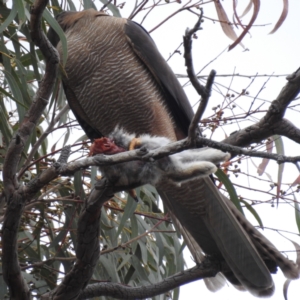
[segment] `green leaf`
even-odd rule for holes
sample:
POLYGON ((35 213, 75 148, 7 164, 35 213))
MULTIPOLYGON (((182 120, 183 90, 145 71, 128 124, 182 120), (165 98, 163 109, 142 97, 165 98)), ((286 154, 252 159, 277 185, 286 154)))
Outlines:
POLYGON ((14 26, 10 26, 7 28, 8 30, 3 32, 3 35, 9 39, 12 43, 15 51, 14 56, 18 59, 20 59, 21 55, 20 49, 22 48, 20 47, 24 48, 21 44, 18 39, 18 29, 14 26))
POLYGON ((138 244, 140 248, 141 254, 141 260, 144 265, 147 265, 148 260, 148 256, 147 243, 145 243, 140 240, 138 240, 138 244))
POLYGON ((122 17, 118 8, 107 0, 99 0, 104 4, 110 3, 106 6, 106 7, 112 12, 113 16, 118 17, 122 17))
MULTIPOLYGON (((280 164, 279 166, 278 164, 277 184, 277 207, 278 205, 280 194, 282 180, 284 168, 284 164, 280 164)), ((281 136, 277 135, 274 135, 273 137, 275 144, 277 154, 282 155, 284 155, 284 145, 281 136)))
POLYGON ((26 281, 31 283, 32 286, 33 284, 36 292, 37 290, 40 295, 46 293, 48 289, 48 287, 44 279, 40 277, 38 272, 33 273, 35 274, 30 274, 26 272, 22 271, 22 275, 26 281))
POLYGON ((17 70, 12 69, 12 75, 13 75, 15 80, 18 84, 20 90, 22 94, 24 101, 24 105, 28 107, 31 105, 32 101, 31 97, 29 95, 27 85, 27 70, 26 70, 18 59, 15 59, 15 61, 17 65, 17 70))
POLYGON ((82 177, 82 171, 79 171, 75 173, 74 178, 74 184, 75 192, 75 196, 79 196, 82 199, 86 198, 85 197, 83 186, 82 177))
POLYGON ((13 6, 16 6, 18 14, 19 24, 20 27, 26 20, 25 7, 24 9, 23 1, 21 0, 14 0, 13 2, 13 6))
POLYGON ((10 25, 15 18, 17 14, 18 10, 17 11, 17 6, 13 5, 9 15, 5 20, 0 27, 0 34, 10 25))
POLYGON ((244 213, 239 200, 235 189, 231 181, 229 180, 227 175, 220 169, 219 168, 215 174, 218 178, 224 185, 228 193, 229 193, 230 199, 242 214, 244 215, 244 213))
POLYGON ((92 0, 83 0, 83 5, 85 10, 92 8, 96 10, 98 9, 96 7, 92 0))
POLYGON ((105 254, 100 256, 100 262, 102 265, 102 266, 106 271, 109 276, 111 281, 116 283, 120 282, 120 280, 117 272, 116 265, 112 258, 113 256, 113 254, 105 254))
POLYGON ((124 226, 126 222, 133 214, 137 206, 137 202, 131 197, 129 195, 127 203, 125 207, 124 212, 119 225, 118 228, 117 235, 116 233, 116 238, 117 238, 123 229, 124 226))
POLYGON ((128 263, 130 260, 131 259, 131 255, 125 253, 119 252, 121 253, 118 253, 121 259, 121 263, 120 264, 117 268, 118 273, 120 271, 121 271, 123 267, 128 266, 129 266, 130 263, 128 263))
POLYGON ((294 197, 294 202, 295 214, 295 218, 298 229, 299 234, 300 232, 300 209, 299 204, 295 197, 295 194, 294 197))
POLYGON ((1 93, 6 96, 15 101, 18 101, 13 97, 14 96, 2 88, 0 86, 0 93, 1 93))
POLYGON ((72 240, 72 243, 75 250, 77 246, 77 233, 76 235, 77 227, 77 222, 78 218, 74 217, 76 216, 76 206, 73 205, 75 204, 70 204, 70 206, 66 209, 64 209, 64 212, 70 221, 68 225, 69 233, 72 240))
POLYGON ((8 121, 8 116, 5 105, 4 104, 1 98, 0 101, 0 130, 4 138, 5 144, 8 145, 12 137, 13 131, 13 130, 9 122, 8 121))
POLYGON ((134 268, 137 275, 137 276, 141 282, 148 283, 152 283, 149 279, 149 277, 144 268, 142 267, 140 262, 137 256, 136 255, 132 255, 131 259, 131 263, 134 268))
POLYGON ((71 11, 77 11, 77 10, 72 0, 67 0, 69 7, 71 11))
POLYGON ((24 105, 23 98, 22 94, 19 88, 17 83, 11 73, 5 70, 1 71, 4 73, 8 83, 11 91, 14 96, 17 107, 19 113, 19 117, 24 117, 27 107, 24 105))
POLYGON ((63 147, 65 147, 69 140, 70 134, 70 129, 68 128, 66 128, 66 132, 64 136, 63 147))
POLYGON ((39 49, 35 51, 34 52, 36 53, 32 53, 30 52, 25 54, 21 56, 20 61, 24 67, 28 67, 32 65, 34 59, 35 61, 36 59, 36 55, 41 61, 43 58, 43 56, 40 50, 39 49))
POLYGON ((51 27, 58 35, 60 39, 60 41, 62 45, 62 64, 64 67, 67 60, 67 42, 66 37, 62 29, 56 20, 50 13, 47 9, 43 11, 43 16, 51 27))
MULTIPOLYGON (((131 218, 130 216, 131 230, 131 239, 136 238, 134 237, 138 236, 138 223, 137 221, 139 217, 140 219, 140 216, 136 216, 135 214, 132 214, 131 218)), ((131 248, 134 253, 135 251, 137 246, 137 242, 135 239, 135 241, 131 243, 131 248)))
POLYGON ((161 236, 161 234, 157 232, 155 232, 156 242, 156 244, 158 248, 158 264, 161 265, 163 260, 164 252, 164 247, 163 242, 161 236))
POLYGON ((97 177, 97 173, 98 167, 94 166, 92 166, 91 169, 91 188, 94 188, 95 182, 96 184, 97 177))
POLYGON ((242 199, 240 199, 240 203, 241 201, 245 206, 252 214, 255 218, 259 224, 259 225, 262 229, 264 227, 262 221, 260 217, 256 211, 253 207, 252 205, 251 205, 246 201, 242 199))

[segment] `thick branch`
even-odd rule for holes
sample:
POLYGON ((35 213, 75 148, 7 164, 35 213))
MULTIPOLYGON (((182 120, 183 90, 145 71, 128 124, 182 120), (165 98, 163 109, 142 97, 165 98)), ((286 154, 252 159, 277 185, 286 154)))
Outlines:
POLYGON ((165 279, 159 283, 147 286, 137 287, 131 287, 116 283, 111 283, 103 282, 105 283, 94 284, 90 285, 83 291, 78 299, 87 299, 95 297, 104 296, 108 296, 113 297, 119 299, 143 299, 166 293, 171 290, 179 286, 201 279, 208 277, 214 277, 220 270, 219 266, 207 260, 201 264, 195 267, 173 275, 165 279))
POLYGON ((193 118, 189 127, 188 133, 188 137, 192 145, 194 145, 194 140, 196 139, 197 135, 197 130, 199 122, 201 119, 204 113, 210 97, 212 87, 216 73, 214 70, 212 70, 207 80, 207 82, 205 88, 207 92, 206 95, 202 96, 201 99, 199 106, 193 118))
POLYGON ((299 129, 295 127, 290 123, 283 119, 286 110, 289 104, 296 98, 300 91, 300 68, 294 73, 287 77, 288 82, 283 88, 277 98, 277 99, 272 102, 267 113, 260 121, 255 124, 245 128, 231 135, 222 142, 237 146, 244 147, 249 145, 252 143, 259 142, 267 138, 272 135, 277 134, 285 136, 290 138, 297 142, 300 140, 298 133, 299 133, 299 129))
POLYGON ((43 11, 48 1, 37 0, 34 5, 31 12, 31 25, 32 30, 31 35, 32 39, 40 48, 46 59, 46 70, 45 75, 34 98, 31 106, 24 119, 9 145, 6 155, 3 168, 3 178, 6 200, 8 204, 7 210, 4 218, 2 239, 3 249, 2 255, 3 269, 3 276, 9 288, 11 299, 30 299, 30 294, 26 283, 22 276, 18 261, 17 246, 17 235, 20 221, 25 201, 24 193, 17 180, 17 169, 21 154, 28 139, 36 126, 41 115, 47 104, 55 82, 57 72, 58 56, 57 52, 47 40, 41 28, 41 20, 43 11))

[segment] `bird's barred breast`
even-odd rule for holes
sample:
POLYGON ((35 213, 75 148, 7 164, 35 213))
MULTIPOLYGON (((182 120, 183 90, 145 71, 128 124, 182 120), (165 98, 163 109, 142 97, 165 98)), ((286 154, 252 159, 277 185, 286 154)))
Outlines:
MULTIPOLYGON (((154 135, 167 136, 174 141, 175 135, 170 115, 167 110, 162 104, 164 97, 160 88, 144 64, 136 55, 132 55, 133 51, 124 33, 125 19, 102 16, 94 17, 93 22, 85 18, 81 19, 66 33, 68 44, 68 57, 65 69, 69 86, 73 91, 79 103, 90 119, 91 124, 94 124, 103 135, 107 135, 120 123, 125 130, 138 134, 149 133, 154 135), (89 33, 86 32, 86 26, 89 26, 89 33)), ((60 44, 58 48, 60 53, 62 53, 60 44)))

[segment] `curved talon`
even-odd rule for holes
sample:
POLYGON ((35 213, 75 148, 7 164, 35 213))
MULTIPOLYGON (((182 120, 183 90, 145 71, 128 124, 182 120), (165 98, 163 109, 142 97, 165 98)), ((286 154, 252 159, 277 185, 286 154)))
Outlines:
POLYGON ((139 138, 133 138, 130 143, 129 146, 129 150, 133 150, 139 147, 140 145, 141 147, 141 139, 139 138))

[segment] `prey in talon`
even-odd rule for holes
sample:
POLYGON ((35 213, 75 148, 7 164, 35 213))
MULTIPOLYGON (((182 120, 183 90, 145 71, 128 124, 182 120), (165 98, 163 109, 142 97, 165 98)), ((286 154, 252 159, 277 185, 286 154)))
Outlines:
MULTIPOLYGON (((125 186, 134 186, 143 185, 148 183, 154 186, 163 179, 167 179, 177 185, 179 185, 183 182, 195 179, 201 177, 208 176, 217 170, 216 165, 223 161, 230 159, 229 153, 225 153, 219 150, 208 148, 202 148, 187 150, 149 162, 149 161, 134 160, 130 162, 119 163, 108 166, 101 166, 100 170, 105 177, 114 184, 125 186)), ((144 147, 148 150, 153 150, 171 143, 168 138, 148 135, 149 134, 142 135, 137 138, 134 134, 128 133, 121 128, 117 127, 108 137, 104 137, 99 139, 95 139, 90 149, 90 155, 102 154, 111 155, 139 148, 144 147)), ((137 199, 134 194, 133 198, 137 199)))

